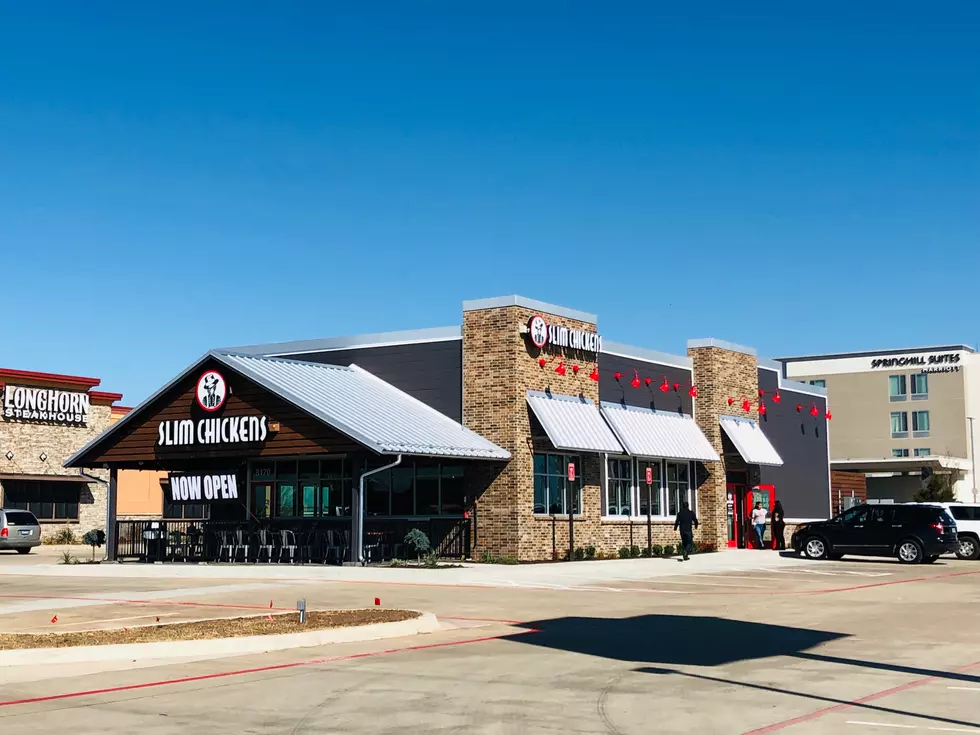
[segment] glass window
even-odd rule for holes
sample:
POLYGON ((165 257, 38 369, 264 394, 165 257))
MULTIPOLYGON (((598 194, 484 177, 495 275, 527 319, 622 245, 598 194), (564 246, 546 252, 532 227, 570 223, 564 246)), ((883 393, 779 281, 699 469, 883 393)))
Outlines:
POLYGON ((439 515, 439 466, 419 466, 416 472, 415 488, 416 496, 416 513, 420 515, 439 515))
POLYGON ((302 517, 313 517, 316 515, 317 505, 316 496, 319 489, 318 482, 302 481, 301 486, 302 512, 302 517))
POLYGON ((533 459, 534 477, 534 512, 542 514, 565 514, 569 503, 573 514, 580 512, 581 488, 580 474, 582 469, 579 456, 558 454, 536 454, 533 459), (577 471, 576 480, 570 483, 567 478, 568 463, 574 463, 577 471))
POLYGON ((858 525, 866 523, 869 515, 869 506, 859 506, 843 513, 840 517, 842 521, 845 525, 858 525))
POLYGON ((462 515, 465 509, 466 501, 464 467, 444 464, 441 468, 441 514, 447 514, 462 515))
POLYGON ((391 500, 391 515, 415 515, 414 500, 415 468, 410 465, 408 467, 400 466, 392 469, 391 500))
POLYGON ((648 514, 654 516, 663 516, 661 485, 661 462, 657 460, 637 460, 637 490, 639 515, 644 516, 648 514), (647 468, 650 469, 652 482, 648 485, 646 481, 647 468))
POLYGON ((390 494, 391 472, 388 470, 368 477, 365 481, 365 502, 367 515, 390 515, 390 494))
POLYGON ((617 515, 630 516, 632 509, 631 499, 632 493, 632 460, 621 458, 609 458, 607 464, 607 506, 606 511, 607 515, 617 515))
POLYGON ((895 519, 896 511, 895 507, 891 505, 878 505, 873 508, 871 513, 870 520, 871 524, 879 524, 883 527, 889 524, 895 519))
POLYGON ((907 397, 906 375, 891 375, 889 378, 889 396, 891 401, 904 401, 907 397))
POLYGON ((252 513, 256 518, 263 519, 271 517, 272 491, 272 485, 268 483, 252 484, 252 513))
POLYGON ((923 457, 931 455, 931 448, 914 448, 914 457, 923 457))
POLYGON ((290 482, 281 482, 277 484, 276 513, 276 517, 294 517, 297 515, 296 506, 296 485, 290 482))
POLYGON ((164 519, 189 520, 201 520, 209 518, 209 506, 206 504, 175 504, 166 500, 167 495, 165 492, 164 511, 164 519))
POLYGON ((275 462, 252 462, 252 479, 260 481, 265 480, 272 480, 275 476, 275 462))
POLYGON ((4 507, 30 511, 40 520, 77 520, 80 491, 79 483, 40 481, 4 480, 3 484, 4 494, 4 507))
POLYGON ((890 417, 891 419, 891 432, 892 438, 903 438, 907 436, 908 432, 908 414, 905 412, 892 412, 890 417))
POLYGON ((916 411, 912 413, 912 428, 914 436, 927 436, 930 430, 929 419, 929 411, 916 411))
POLYGON ((906 447, 902 449, 892 449, 892 457, 898 458, 905 457, 909 457, 909 451, 906 447))
POLYGON ((919 373, 911 375, 911 394, 913 400, 925 400, 928 396, 928 373, 919 373))
POLYGON ((320 516, 351 517, 352 491, 351 465, 346 459, 325 459, 320 461, 321 480, 320 485, 320 516))
POLYGON ((297 462, 294 460, 289 460, 285 461, 278 461, 275 463, 276 469, 276 478, 282 480, 295 480, 297 477, 297 462))
POLYGON ((825 379, 817 379, 809 381, 811 385, 819 387, 826 388, 826 383, 825 379))
POLYGON ((690 480, 689 482, 690 466, 688 462, 667 462, 667 493, 668 515, 676 515, 682 507, 682 503, 689 500, 690 480))
POLYGON ((974 521, 980 521, 980 507, 975 507, 951 505, 949 511, 952 516, 955 520, 974 521))

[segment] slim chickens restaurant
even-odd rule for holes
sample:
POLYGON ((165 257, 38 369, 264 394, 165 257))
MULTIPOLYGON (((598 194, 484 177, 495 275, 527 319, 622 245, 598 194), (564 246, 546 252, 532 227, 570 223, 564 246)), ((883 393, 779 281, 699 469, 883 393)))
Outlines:
POLYGON ((182 560, 370 562, 409 554, 403 539, 410 528, 425 530, 438 554, 450 557, 509 557, 524 561, 561 559, 593 547, 598 555, 676 542, 672 518, 687 501, 702 519, 697 540, 720 548, 748 546, 747 511, 755 501, 783 504, 788 524, 828 517, 830 510, 826 390, 784 379, 780 364, 759 358, 751 348, 712 339, 690 340, 684 356, 604 340, 595 315, 515 296, 464 302, 461 326, 211 350, 65 462, 67 467, 109 470, 109 556, 182 560), (165 511, 158 518, 121 518, 120 471, 157 471, 165 511))

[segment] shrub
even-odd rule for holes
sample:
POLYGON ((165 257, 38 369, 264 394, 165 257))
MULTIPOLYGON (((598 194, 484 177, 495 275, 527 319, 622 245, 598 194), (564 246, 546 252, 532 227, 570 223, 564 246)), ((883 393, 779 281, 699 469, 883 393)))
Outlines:
POLYGON ((404 543, 412 547, 417 556, 417 563, 421 565, 421 560, 422 556, 429 553, 431 549, 430 541, 427 535, 419 529, 413 527, 406 535, 404 539, 404 543))
POLYGON ((76 563, 76 559, 72 555, 70 551, 63 551, 61 554, 61 563, 63 564, 70 565, 76 563))
POLYGON ((102 546, 106 540, 106 536, 104 531, 100 529, 91 529, 84 535, 82 540, 84 544, 89 545, 92 549, 92 559, 94 562, 95 556, 95 549, 102 546))
POLYGON ((705 543, 697 546, 697 553, 709 553, 717 551, 715 544, 711 543, 705 543))
POLYGON ((664 551, 664 547, 658 544, 654 544, 652 547, 653 557, 661 557, 664 551))
POLYGON ((439 559, 436 553, 433 552, 426 555, 423 563, 426 568, 437 568, 439 559))
POLYGON ((406 566, 405 561, 395 558, 397 559, 392 559, 390 563, 390 567, 402 567, 406 566))
POLYGON ((630 556, 633 558, 640 558, 640 549, 638 545, 633 545, 630 550, 630 556))
POLYGON ((79 543, 74 532, 70 527, 66 526, 66 527, 59 529, 54 533, 44 539, 44 543, 51 545, 73 545, 79 543))
POLYGON ((663 552, 662 550, 663 557, 671 557, 674 553, 675 549, 673 545, 668 544, 663 547, 663 552))
POLYGON ((597 551, 594 545, 590 545, 585 548, 586 558, 589 559, 595 559, 597 551))
POLYGON ((623 546, 618 551, 618 555, 620 559, 627 559, 630 555, 630 551, 629 547, 623 546))
POLYGON ((586 556, 586 551, 581 547, 575 548, 574 557, 575 560, 584 560, 586 556))
POLYGON ((650 558, 652 555, 652 547, 645 547, 641 549, 641 556, 644 558, 650 558))

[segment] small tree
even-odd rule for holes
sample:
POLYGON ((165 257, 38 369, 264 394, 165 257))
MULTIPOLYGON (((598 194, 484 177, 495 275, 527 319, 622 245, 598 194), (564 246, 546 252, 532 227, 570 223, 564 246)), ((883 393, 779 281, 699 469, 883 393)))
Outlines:
POLYGON ((415 550, 418 564, 421 565, 421 558, 423 554, 428 554, 431 548, 430 540, 424 532, 416 528, 412 528, 405 537, 404 542, 415 550))
POLYGON ((945 473, 941 474, 933 473, 924 487, 914 494, 913 499, 918 502, 950 502, 955 500, 955 495, 954 488, 955 480, 952 473, 945 473))
POLYGON ((94 563, 95 557, 95 551, 97 547, 101 547, 105 542, 106 538, 104 530, 99 529, 92 529, 85 534, 82 539, 83 543, 92 547, 92 560, 94 563))

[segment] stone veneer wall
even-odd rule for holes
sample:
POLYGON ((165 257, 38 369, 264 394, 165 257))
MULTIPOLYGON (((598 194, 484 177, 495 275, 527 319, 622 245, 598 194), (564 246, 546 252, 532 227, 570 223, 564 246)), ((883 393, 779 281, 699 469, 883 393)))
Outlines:
MULTIPOLYGON (((727 498, 726 463, 723 453, 722 434, 719 419, 722 415, 747 416, 740 408, 743 399, 748 399, 755 408, 758 400, 758 376, 757 359, 755 355, 714 346, 688 348, 688 355, 693 359, 693 377, 698 389, 695 411, 695 418, 700 428, 722 460, 703 464, 708 474, 698 489, 698 512, 703 539, 709 543, 715 543, 719 549, 727 546, 728 539, 726 502, 727 498), (732 406, 727 405, 729 396, 736 399, 732 406)), ((750 412, 747 417, 757 419, 757 414, 750 412)))
MULTIPOLYGON (((83 427, 20 421, 0 418, 0 473, 61 476, 78 476, 78 470, 63 468, 66 459, 110 425, 111 406, 92 403, 89 409, 88 425, 83 427), (9 450, 14 456, 10 461, 5 457, 9 450), (47 455, 46 461, 39 458, 42 452, 47 455)), ((107 484, 95 482, 80 484, 79 517, 78 522, 42 521, 42 538, 52 535, 67 524, 79 536, 94 528, 105 529, 107 484)), ((108 470, 87 470, 88 474, 108 481, 108 470)), ((2 479, 0 480, 0 507, 3 503, 2 479)))

